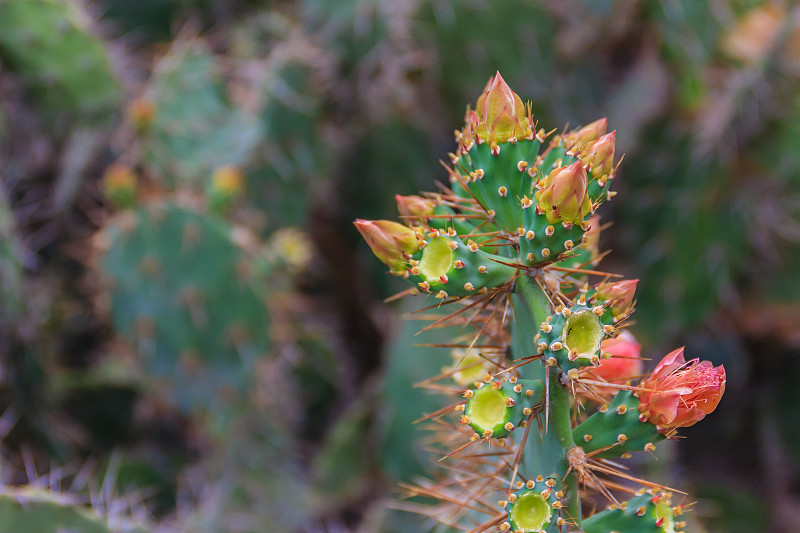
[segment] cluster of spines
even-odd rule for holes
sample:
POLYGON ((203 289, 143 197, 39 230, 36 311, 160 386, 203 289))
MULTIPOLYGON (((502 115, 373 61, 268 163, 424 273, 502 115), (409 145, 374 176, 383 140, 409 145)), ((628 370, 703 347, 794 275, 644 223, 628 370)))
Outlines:
POLYGON ((457 410, 463 413, 460 423, 472 426, 475 431, 473 438, 505 438, 518 427, 526 427, 529 417, 537 413, 541 409, 545 394, 544 383, 539 380, 521 380, 515 377, 495 379, 488 373, 484 382, 475 382, 475 388, 465 391, 463 395, 467 400, 466 404, 459 405, 457 410))

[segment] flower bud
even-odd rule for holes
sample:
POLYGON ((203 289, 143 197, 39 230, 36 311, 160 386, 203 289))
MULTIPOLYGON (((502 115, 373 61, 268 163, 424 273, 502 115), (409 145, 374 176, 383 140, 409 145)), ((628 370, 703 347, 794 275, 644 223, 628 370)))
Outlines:
POLYGON ((129 167, 118 163, 114 163, 105 170, 102 177, 104 191, 109 200, 118 207, 123 208, 127 208, 133 206, 136 200, 137 194, 137 177, 135 172, 129 167))
POLYGON ((581 159, 583 163, 589 165, 593 176, 598 177, 609 174, 613 170, 614 166, 613 162, 615 150, 615 138, 616 132, 612 131, 611 133, 604 135, 584 148, 581 159))
MULTIPOLYGON (((414 195, 404 196, 396 195, 397 208, 401 216, 412 217, 418 217, 422 219, 427 216, 433 214, 434 208, 434 201, 414 195)), ((414 220, 407 219, 406 223, 414 222, 414 220)))
POLYGON ((649 377, 644 380, 638 393, 640 404, 638 408, 641 414, 640 419, 655 425, 661 430, 667 431, 674 428, 691 426, 715 410, 725 390, 726 378, 724 366, 715 367, 708 361, 693 360, 687 363, 681 347, 664 357, 649 377))
POLYGON ((578 129, 574 130, 563 137, 564 144, 569 148, 579 149, 587 143, 594 141, 606 133, 607 123, 607 118, 602 118, 578 129))
MULTIPOLYGON (((624 331, 615 338, 605 339, 601 344, 601 351, 611 354, 611 358, 602 358, 599 365, 591 370, 593 375, 603 381, 611 383, 622 383, 641 375, 643 371, 643 363, 641 357, 641 346, 629 332, 624 331)), ((597 387, 599 394, 615 394, 620 389, 608 387, 597 387)))
POLYGON ((554 169, 546 178, 542 189, 536 193, 538 205, 545 213, 549 222, 554 223, 561 221, 570 223, 581 222, 586 215, 591 212, 591 203, 588 196, 587 187, 587 174, 580 162, 576 162, 568 166, 554 169))
POLYGON ((128 115, 131 122, 137 132, 143 132, 147 130, 153 122, 155 118, 156 108, 152 102, 143 97, 141 97, 132 101, 128 108, 128 115))
POLYGON ((207 195, 209 199, 209 204, 212 210, 219 212, 224 211, 231 207, 244 191, 244 177, 242 171, 237 167, 230 165, 226 165, 216 169, 212 174, 210 183, 207 189, 207 195))
POLYGON ((468 112, 467 120, 468 126, 473 122, 477 121, 473 128, 478 137, 482 140, 487 140, 492 143, 506 143, 510 137, 522 137, 526 135, 525 118, 526 113, 525 106, 519 96, 512 91, 498 71, 495 76, 490 78, 483 92, 478 98, 474 115, 468 112))
POLYGON ((596 287, 597 291, 596 294, 598 298, 611 304, 611 311, 614 316, 621 316, 628 315, 632 311, 634 298, 636 289, 638 283, 638 279, 633 280, 628 280, 612 283, 605 283, 596 287))
POLYGON ((416 231, 396 222, 382 220, 372 221, 357 219, 354 224, 376 256, 389 267, 392 273, 399 275, 404 275, 408 257, 419 251, 419 239, 416 231))

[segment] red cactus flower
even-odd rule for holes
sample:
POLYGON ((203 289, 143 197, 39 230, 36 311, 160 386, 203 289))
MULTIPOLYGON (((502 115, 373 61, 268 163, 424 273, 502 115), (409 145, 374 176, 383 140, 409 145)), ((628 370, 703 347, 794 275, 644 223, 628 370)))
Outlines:
POLYGON ((686 363, 682 347, 666 355, 652 373, 641 385, 642 390, 638 392, 640 420, 649 422, 657 426, 659 430, 665 432, 677 427, 687 427, 693 425, 715 410, 725 390, 726 377, 723 365, 715 367, 708 361, 693 360, 686 363))
MULTIPOLYGON (((642 374, 643 370, 643 363, 641 359, 641 346, 629 332, 624 331, 615 338, 610 338, 603 341, 601 345, 602 351, 609 353, 612 357, 600 360, 600 365, 591 370, 593 375, 603 381, 611 383, 623 383, 642 374)), ((620 389, 609 387, 596 387, 598 393, 605 394, 615 394, 620 389)))

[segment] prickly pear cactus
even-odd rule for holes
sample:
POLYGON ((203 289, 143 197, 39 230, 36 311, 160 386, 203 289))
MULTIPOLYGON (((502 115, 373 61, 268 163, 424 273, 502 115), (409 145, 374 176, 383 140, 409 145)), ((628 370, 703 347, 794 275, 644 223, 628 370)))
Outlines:
POLYGON ((115 328, 137 353, 150 374, 169 384, 179 405, 184 408, 230 403, 247 389, 254 363, 269 350, 269 315, 267 309, 266 265, 246 231, 230 225, 222 219, 169 201, 161 201, 120 213, 103 231, 99 238, 99 265, 110 283, 109 307, 115 328))
POLYGON ((107 118, 113 114, 121 98, 121 87, 112 70, 105 44, 89 31, 89 15, 83 12, 79 3, 68 0, 3 0, 0 4, 0 55, 8 61, 3 64, 21 75, 34 95, 51 112, 69 112, 82 121, 107 118))
POLYGON ((74 497, 55 492, 27 487, 15 488, 5 487, 0 494, 0 531, 7 532, 48 533, 146 533, 145 529, 118 521, 111 522, 107 519, 96 515, 90 507, 82 504, 74 497))
MULTIPOLYGON (((616 176, 615 132, 607 133, 606 119, 552 137, 539 127, 527 106, 498 75, 491 77, 473 110, 467 109, 464 128, 456 133, 456 150, 450 154, 449 188, 419 196, 397 196, 402 222, 356 220, 356 227, 390 272, 413 283, 406 293, 434 295, 433 306, 448 310, 429 327, 473 325, 477 334, 458 337, 444 347, 457 349, 465 368, 475 368, 475 354, 489 367, 453 404, 426 417, 436 420, 453 411, 461 422, 458 432, 437 424, 437 436, 451 465, 446 479, 409 488, 411 493, 442 502, 424 512, 445 524, 477 533, 493 529, 523 533, 575 531, 597 532, 676 532, 686 525, 675 518, 683 508, 669 506, 671 489, 634 477, 608 458, 629 458, 633 452, 655 452, 657 442, 675 437, 679 428, 693 425, 715 409, 725 388, 725 369, 696 359, 686 362, 682 348, 669 353, 640 383, 639 345, 625 329, 633 310, 637 280, 618 280, 615 274, 597 271, 599 219, 594 212, 615 194, 610 188, 616 176), (581 508, 581 499, 593 491, 609 501, 610 509, 592 515, 581 508), (623 483, 640 484, 638 493, 623 483), (588 416, 587 404, 597 408, 588 416), (507 495, 497 504, 497 493, 507 495), (500 456, 496 464, 486 459, 500 456)), ((459 382, 458 365, 424 382, 441 391, 443 382, 459 382)))
POLYGON ((176 42, 167 55, 160 59, 154 70, 154 74, 142 96, 133 102, 129 111, 130 117, 141 137, 143 161, 150 174, 167 187, 183 186, 202 190, 208 186, 214 171, 225 166, 241 166, 247 162, 260 139, 259 123, 243 109, 237 108, 231 100, 217 60, 200 41, 176 42))

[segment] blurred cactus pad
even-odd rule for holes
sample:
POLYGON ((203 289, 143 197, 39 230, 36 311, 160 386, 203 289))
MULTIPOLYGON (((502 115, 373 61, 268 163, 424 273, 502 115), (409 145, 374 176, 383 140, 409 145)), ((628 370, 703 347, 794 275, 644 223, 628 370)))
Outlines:
POLYGON ((295 0, 265 3, 248 0, 0 0, 0 507, 0 531, 64 531, 260 533, 266 529, 303 532, 536 531, 794 532, 800 495, 800 436, 792 409, 800 400, 794 380, 800 359, 800 182, 800 7, 786 0, 468 0, 295 0))

